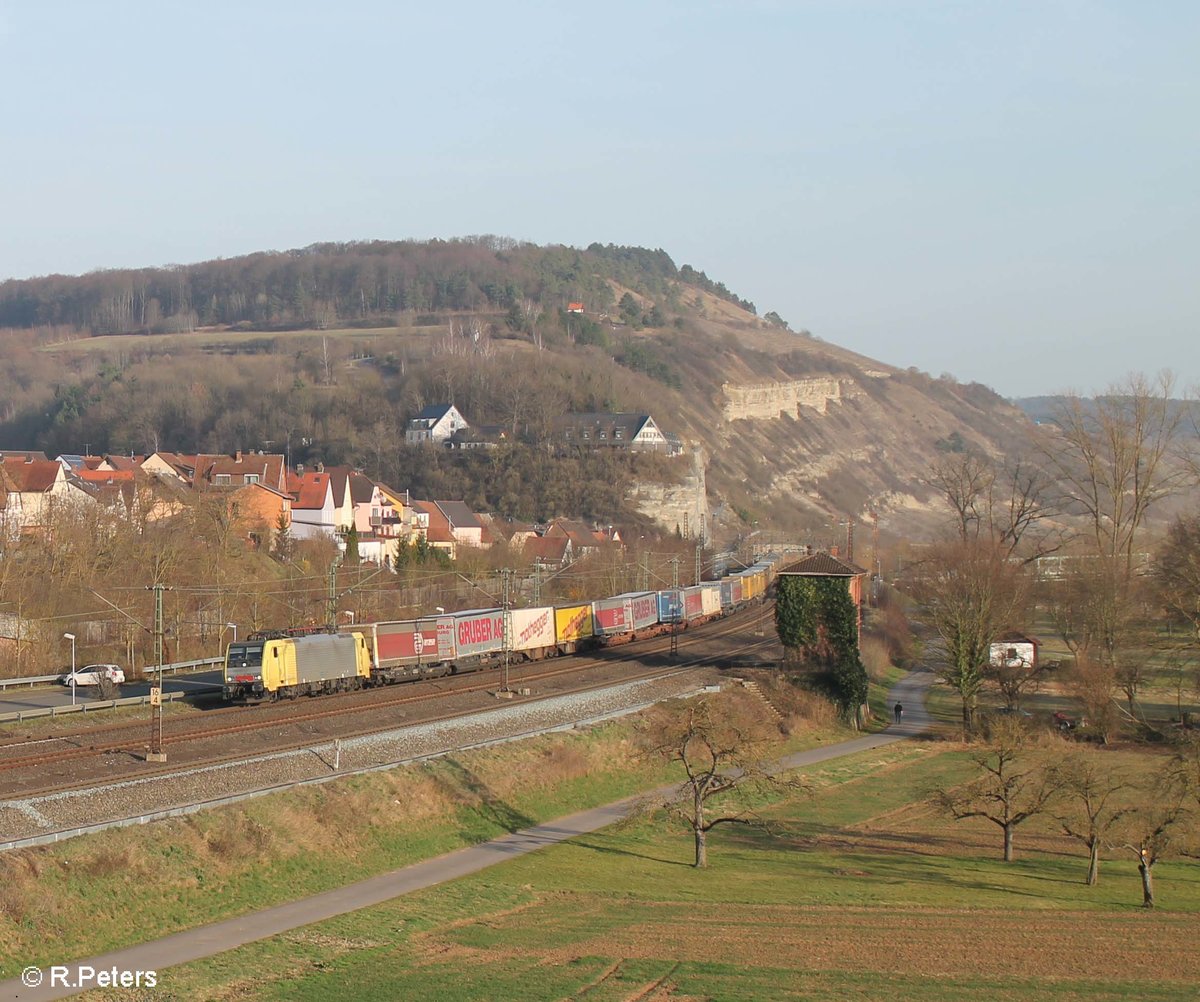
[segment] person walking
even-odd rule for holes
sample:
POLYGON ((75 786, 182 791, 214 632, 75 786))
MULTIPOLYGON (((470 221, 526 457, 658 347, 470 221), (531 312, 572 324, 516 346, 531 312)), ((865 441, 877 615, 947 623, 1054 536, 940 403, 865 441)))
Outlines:
POLYGON ((903 708, 901 703, 897 702, 894 707, 894 722, 898 724, 902 721, 903 708))

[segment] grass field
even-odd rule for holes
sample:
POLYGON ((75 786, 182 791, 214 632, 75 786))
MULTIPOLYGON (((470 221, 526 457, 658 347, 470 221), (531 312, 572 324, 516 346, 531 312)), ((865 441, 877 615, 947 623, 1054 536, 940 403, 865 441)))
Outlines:
POLYGON ((1200 969, 1200 865, 1173 861, 1159 865, 1160 910, 1141 910, 1138 876, 1128 860, 1107 861, 1098 888, 1083 885, 1084 861, 1045 824, 1022 841, 1023 857, 1008 866, 998 860, 998 839, 987 829, 951 825, 924 803, 928 790, 966 776, 966 756, 937 743, 906 744, 826 764, 809 775, 814 793, 770 806, 773 831, 725 828, 715 837, 708 871, 692 869, 688 837, 643 824, 603 831, 458 881, 168 972, 160 983, 171 998, 388 999, 759 999, 1090 1000, 1195 998, 1200 969))

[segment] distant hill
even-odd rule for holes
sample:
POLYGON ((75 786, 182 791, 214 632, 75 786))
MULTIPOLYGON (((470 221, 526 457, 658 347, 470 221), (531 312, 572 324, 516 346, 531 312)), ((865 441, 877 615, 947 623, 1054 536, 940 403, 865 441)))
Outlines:
POLYGON ((714 517, 724 529, 824 527, 870 512, 914 526, 929 518, 932 497, 921 478, 938 455, 969 448, 997 455, 1016 448, 1030 425, 1022 411, 985 387, 885 365, 790 328, 695 268, 676 265, 665 251, 607 245, 541 247, 488 237, 453 241, 330 244, 171 268, 97 272, 0 283, 0 374, 9 393, 0 403, 0 447, 105 451, 287 449, 293 460, 353 462, 395 484, 447 495, 473 482, 476 504, 517 517, 610 513, 614 491, 667 527, 714 517), (680 461, 615 466, 576 456, 568 475, 546 457, 553 418, 567 411, 643 411, 685 442, 690 453, 680 461), (402 448, 404 422, 423 405, 452 400, 472 423, 504 426, 525 451, 508 459, 449 456, 402 448))

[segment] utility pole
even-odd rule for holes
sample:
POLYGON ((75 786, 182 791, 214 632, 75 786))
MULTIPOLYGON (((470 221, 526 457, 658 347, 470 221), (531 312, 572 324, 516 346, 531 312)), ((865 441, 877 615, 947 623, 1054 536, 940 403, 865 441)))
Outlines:
POLYGON ((855 519, 852 515, 848 517, 847 526, 847 554, 846 558, 848 562, 853 562, 853 556, 854 534, 855 519))
POLYGON ((684 606, 684 600, 679 588, 679 570, 680 558, 676 555, 671 558, 673 570, 672 586, 674 590, 674 595, 678 602, 678 606, 672 618, 670 653, 673 658, 678 652, 678 629, 679 621, 683 614, 684 606))
POLYGON ((696 546, 695 559, 694 584, 699 585, 701 582, 701 572, 702 552, 703 542, 698 542, 696 546))
POLYGON ((510 693, 509 678, 511 646, 511 622, 510 581, 513 571, 507 567, 501 570, 503 583, 503 692, 510 693))
POLYGON ((163 594, 165 589, 162 584, 155 584, 152 589, 154 593, 154 657, 157 668, 157 680, 150 690, 151 721, 150 747, 146 757, 146 762, 166 762, 166 755, 162 747, 162 690, 164 647, 164 635, 163 594))
POLYGON ((640 554, 639 559, 641 574, 641 591, 645 592, 649 590, 649 555, 644 551, 640 554))
POLYGON ((327 593, 327 622, 331 628, 335 628, 337 620, 337 571, 338 563, 336 559, 331 563, 328 574, 327 593))
POLYGON ((869 513, 873 523, 872 532, 872 546, 870 588, 871 601, 872 605, 876 605, 876 584, 880 574, 878 549, 879 539, 879 521, 878 512, 871 509, 869 513))
POLYGON ((541 576, 542 566, 540 558, 535 558, 534 571, 534 606, 539 606, 541 599, 541 576))

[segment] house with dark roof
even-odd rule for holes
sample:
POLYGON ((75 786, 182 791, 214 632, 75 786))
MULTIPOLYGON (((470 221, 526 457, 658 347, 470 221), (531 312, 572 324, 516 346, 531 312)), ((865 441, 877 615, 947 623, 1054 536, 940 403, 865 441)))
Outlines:
POLYGON ((444 442, 457 432, 469 428, 469 424, 453 404, 438 404, 425 407, 407 423, 405 439, 407 444, 421 444, 444 442))
POLYGON ((484 544, 483 525, 474 512, 462 501, 435 501, 431 503, 441 512, 455 541, 462 544, 481 548, 484 544))
POLYGON ((561 442, 588 448, 623 448, 635 451, 655 451, 671 454, 677 446, 660 430, 651 415, 631 413, 567 413, 554 422, 561 442))
POLYGON ((818 552, 810 554, 787 566, 779 571, 779 577, 796 576, 844 579, 851 598, 858 612, 858 628, 861 636, 862 612, 864 600, 864 584, 869 573, 866 569, 861 567, 847 559, 843 559, 833 553, 818 552))

